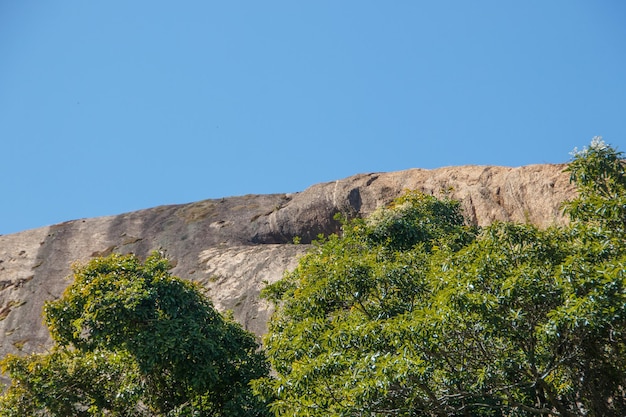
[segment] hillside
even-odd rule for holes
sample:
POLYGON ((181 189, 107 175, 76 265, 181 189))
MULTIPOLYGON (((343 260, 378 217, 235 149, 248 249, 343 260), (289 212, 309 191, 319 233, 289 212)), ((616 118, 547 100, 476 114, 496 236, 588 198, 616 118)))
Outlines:
POLYGON ((49 335, 41 323, 41 309, 44 301, 58 297, 68 284, 71 263, 114 252, 126 253, 131 252, 144 256, 153 250, 163 250, 175 265, 174 274, 203 284, 219 310, 233 310, 236 319, 259 336, 264 333, 271 308, 257 296, 265 282, 275 282, 286 270, 295 267, 298 258, 318 234, 337 232, 339 225, 332 217, 337 211, 352 216, 366 216, 378 207, 387 203, 407 189, 416 189, 439 196, 444 194, 461 201, 467 220, 482 226, 497 220, 532 223, 543 227, 564 222, 560 208, 561 202, 573 196, 574 190, 562 165, 533 165, 518 168, 475 166, 452 167, 429 170, 416 169, 389 173, 361 174, 337 181, 315 185, 299 193, 243 196, 201 201, 188 204, 164 206, 113 216, 77 220, 0 237, 0 357, 7 353, 43 351, 49 343, 49 335), (304 244, 296 245, 291 243, 297 235, 304 244))

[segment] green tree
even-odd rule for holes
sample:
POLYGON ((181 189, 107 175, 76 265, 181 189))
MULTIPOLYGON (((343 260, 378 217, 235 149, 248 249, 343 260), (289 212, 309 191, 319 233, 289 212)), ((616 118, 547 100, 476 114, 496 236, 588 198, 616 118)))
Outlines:
POLYGON ((55 343, 50 352, 22 357, 10 355, 1 362, 2 370, 11 376, 12 384, 0 399, 0 416, 266 416, 267 409, 251 392, 248 381, 267 375, 269 367, 253 336, 232 320, 220 315, 196 285, 170 275, 168 261, 155 253, 142 262, 136 256, 115 254, 105 258, 97 258, 85 265, 74 265, 74 282, 66 290, 61 298, 44 306, 44 317, 55 343))
POLYGON ((577 185, 578 197, 565 204, 566 211, 573 220, 587 224, 592 222, 602 227, 605 231, 623 235, 626 231, 626 163, 623 158, 623 153, 608 145, 599 137, 594 137, 589 147, 580 151, 576 149, 572 152, 573 158, 567 169, 571 177, 571 181, 577 185))
MULTIPOLYGON (((269 400, 276 416, 626 416, 626 247, 615 210, 593 210, 594 217, 585 216, 578 201, 567 203, 573 219, 572 226, 542 230, 529 225, 497 223, 478 231, 463 224, 459 203, 410 192, 365 220, 346 222, 341 235, 322 239, 283 280, 268 287, 264 293, 278 305, 265 340, 268 356, 276 374, 255 381, 255 390, 269 400)), ((611 191, 604 201, 625 197, 623 173, 619 153, 595 140, 585 153, 577 154, 570 168, 582 201, 597 201, 593 183, 603 181, 611 191), (603 163, 614 169, 598 169, 603 163)))

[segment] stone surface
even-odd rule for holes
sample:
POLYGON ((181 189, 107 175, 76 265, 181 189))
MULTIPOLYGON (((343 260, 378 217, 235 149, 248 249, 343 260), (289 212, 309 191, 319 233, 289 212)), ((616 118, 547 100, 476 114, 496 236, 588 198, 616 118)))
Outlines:
POLYGON ((271 312, 271 306, 259 299, 259 291, 265 283, 280 280, 285 270, 295 267, 298 257, 306 251, 309 243, 320 233, 327 234, 338 231, 339 226, 333 217, 338 211, 350 216, 366 216, 378 207, 387 203, 407 189, 416 189, 438 196, 446 195, 461 201, 468 220, 481 226, 497 220, 533 223, 542 227, 565 222, 559 205, 575 194, 563 165, 535 165, 517 168, 482 166, 449 167, 432 170, 417 169, 387 173, 360 174, 342 180, 315 185, 297 194, 251 195, 203 201, 181 205, 163 206, 115 216, 77 220, 0 237, 0 354, 41 351, 50 345, 49 335, 42 324, 41 313, 44 301, 58 298, 69 283, 70 265, 113 252, 134 253, 142 257, 154 250, 162 250, 176 265, 172 271, 175 275, 203 283, 218 309, 233 311, 234 317, 248 329, 261 336, 266 330, 266 322, 271 312), (296 235, 302 239, 302 245, 291 244, 296 235))

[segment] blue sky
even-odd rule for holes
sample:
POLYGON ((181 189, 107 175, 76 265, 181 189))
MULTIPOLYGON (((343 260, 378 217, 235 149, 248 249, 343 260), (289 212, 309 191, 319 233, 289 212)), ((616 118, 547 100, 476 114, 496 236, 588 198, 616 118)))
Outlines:
POLYGON ((622 151, 626 145, 626 2, 569 0, 533 1, 279 1, 68 1, 0 0, 0 195, 0 235, 79 218, 116 214, 154 206, 236 195, 301 191, 313 184, 342 178, 358 173, 473 164, 517 166, 538 163, 567 162, 571 149, 584 146, 597 134, 622 151))

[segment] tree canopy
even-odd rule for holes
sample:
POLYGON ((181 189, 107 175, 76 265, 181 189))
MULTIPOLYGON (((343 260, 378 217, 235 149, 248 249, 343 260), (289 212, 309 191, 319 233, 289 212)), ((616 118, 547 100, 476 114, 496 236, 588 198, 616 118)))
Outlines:
POLYGON ((267 410, 251 393, 248 381, 268 374, 269 369, 253 335, 243 330, 239 324, 220 315, 195 284, 170 275, 170 266, 167 260, 155 253, 142 262, 134 255, 114 255, 104 258, 97 258, 85 265, 74 265, 74 281, 66 290, 61 298, 44 306, 44 317, 55 343, 49 352, 22 357, 9 356, 2 361, 2 370, 11 376, 12 384, 0 399, 0 416, 263 416, 267 410))
POLYGON ((588 148, 575 152, 567 170, 578 189, 577 197, 563 205, 571 223, 542 229, 528 224, 496 223, 482 229, 464 223, 460 202, 410 191, 365 219, 344 220, 341 234, 320 238, 294 269, 262 292, 277 305, 261 352, 254 337, 229 318, 220 315, 196 285, 172 276, 168 261, 155 253, 142 262, 133 255, 115 255, 74 266, 74 280, 60 299, 45 304, 44 317, 55 343, 48 352, 21 357, 10 355, 0 362, 1 370, 11 376, 12 384, 0 398, 0 417, 33 416, 268 416, 334 417, 417 416, 432 417, 455 416, 626 416, 626 167, 621 153, 596 137, 588 148))
POLYGON ((626 415, 626 245, 624 241, 625 204, 626 180, 621 154, 596 138, 588 149, 575 153, 568 170, 579 190, 578 198, 564 205, 572 220, 570 226, 539 229, 531 225, 496 223, 481 230, 464 225, 458 202, 411 192, 364 220, 345 222, 342 233, 320 240, 294 271, 264 291, 278 306, 265 339, 266 352, 277 375, 255 381, 255 390, 269 401, 276 416, 595 416, 626 415))

